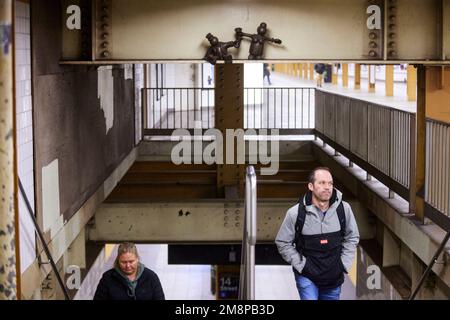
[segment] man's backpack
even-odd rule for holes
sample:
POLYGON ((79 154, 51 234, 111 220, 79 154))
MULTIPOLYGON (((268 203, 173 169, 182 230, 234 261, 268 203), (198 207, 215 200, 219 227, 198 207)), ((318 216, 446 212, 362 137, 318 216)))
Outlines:
MULTIPOLYGON (((295 233, 294 244, 297 245, 300 238, 302 234, 302 230, 305 222, 306 216, 306 209, 304 204, 303 203, 303 198, 301 198, 298 204, 298 213, 295 225, 295 233)), ((338 217, 340 226, 340 231, 343 238, 344 238, 346 231, 346 221, 345 212, 342 200, 336 210, 337 212, 338 217)))

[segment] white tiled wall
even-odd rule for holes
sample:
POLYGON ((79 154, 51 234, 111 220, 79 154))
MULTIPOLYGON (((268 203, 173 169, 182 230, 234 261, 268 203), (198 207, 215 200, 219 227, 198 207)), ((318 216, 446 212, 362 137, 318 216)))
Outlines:
MULTIPOLYGON (((33 210, 35 201, 34 196, 34 171, 33 148, 33 130, 32 107, 31 53, 30 26, 30 8, 29 4, 16 0, 15 35, 15 44, 16 64, 15 68, 16 76, 16 120, 18 159, 18 172, 26 193, 28 199, 33 210)), ((23 273, 35 259, 35 236, 34 227, 21 194, 19 197, 20 237, 21 269, 23 273)))

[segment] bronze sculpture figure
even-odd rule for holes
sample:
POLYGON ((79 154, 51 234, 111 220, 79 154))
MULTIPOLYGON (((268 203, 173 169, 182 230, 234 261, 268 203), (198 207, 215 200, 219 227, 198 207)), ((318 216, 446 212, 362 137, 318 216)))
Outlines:
POLYGON ((234 41, 224 42, 220 42, 217 37, 213 36, 210 32, 205 36, 209 41, 211 46, 208 49, 204 58, 207 61, 214 65, 217 60, 223 60, 227 63, 232 63, 232 55, 228 53, 228 48, 232 47, 239 48, 241 40, 240 38, 234 41))
POLYGON ((250 53, 248 57, 249 60, 258 60, 263 59, 264 45, 266 41, 272 42, 277 44, 281 44, 283 42, 279 39, 266 37, 267 29, 267 23, 262 22, 257 29, 257 34, 249 34, 242 32, 242 28, 236 28, 235 30, 237 39, 242 39, 243 37, 247 37, 251 39, 251 44, 249 52, 250 53))

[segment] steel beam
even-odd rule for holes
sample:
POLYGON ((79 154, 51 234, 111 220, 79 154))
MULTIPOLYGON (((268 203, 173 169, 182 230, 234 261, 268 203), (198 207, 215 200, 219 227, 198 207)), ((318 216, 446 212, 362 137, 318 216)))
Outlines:
MULTIPOLYGON (((88 232, 89 240, 110 243, 120 241, 129 241, 145 243, 195 243, 199 242, 208 243, 214 243, 241 242, 243 232, 244 206, 243 202, 210 201, 178 202, 172 202, 121 204, 103 204, 96 213, 94 222, 88 232)), ((258 241, 274 241, 275 237, 288 209, 295 204, 296 200, 271 200, 258 202, 258 241)))
MULTIPOLYGON (((242 27, 247 33, 256 33, 257 26, 263 21, 268 22, 269 36, 282 39, 282 45, 266 44, 264 58, 273 62, 280 61, 373 61, 383 63, 404 61, 450 63, 450 35, 447 27, 450 23, 450 0, 334 0, 299 1, 281 0, 275 3, 270 0, 239 1, 175 0, 164 1, 152 0, 95 0, 92 9, 93 50, 94 60, 111 62, 118 61, 165 61, 198 62, 202 60, 208 46, 205 36, 210 31, 222 41, 234 40, 234 27, 242 27), (381 23, 375 28, 369 27, 374 18, 381 23)), ((230 49, 236 61, 242 62, 247 60, 250 42, 244 41, 239 49, 230 49)), ((71 55, 64 55, 63 60, 69 60, 71 55)), ((63 37, 71 37, 67 32, 63 32, 63 37)))
POLYGON ((62 19, 61 24, 63 26, 62 31, 62 55, 64 59, 77 60, 91 60, 92 54, 91 50, 92 42, 91 36, 92 32, 91 22, 92 23, 91 11, 92 12, 90 0, 61 0, 62 19), (80 22, 80 26, 76 24, 80 22))
POLYGON ((245 165, 239 163, 239 153, 244 152, 243 157, 245 157, 245 151, 240 150, 239 145, 245 146, 244 135, 239 135, 231 141, 227 135, 227 130, 231 129, 234 130, 239 129, 243 130, 244 126, 244 68, 243 64, 222 64, 215 67, 215 77, 216 81, 215 88, 215 128, 221 131, 223 139, 223 146, 218 145, 223 157, 223 164, 217 164, 217 185, 219 194, 226 194, 228 188, 237 188, 234 197, 243 197, 244 190, 243 185, 244 185, 245 165), (231 163, 228 162, 228 156, 232 149, 234 156, 231 163), (233 149, 230 145, 234 145, 233 149))

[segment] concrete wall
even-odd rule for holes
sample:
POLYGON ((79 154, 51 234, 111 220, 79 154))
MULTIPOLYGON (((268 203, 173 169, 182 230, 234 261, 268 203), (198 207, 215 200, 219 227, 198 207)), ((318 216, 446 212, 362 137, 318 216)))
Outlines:
POLYGON ((34 108, 36 191, 36 204, 38 219, 49 241, 97 189, 131 151, 135 142, 134 128, 135 124, 135 97, 132 65, 99 68, 82 66, 65 67, 60 65, 62 42, 60 1, 32 1, 32 47, 34 108))

